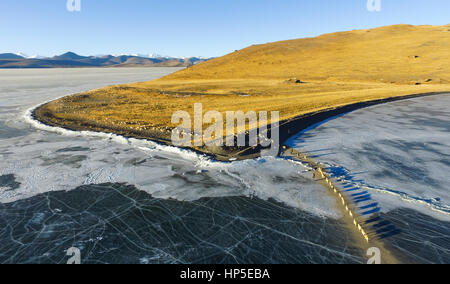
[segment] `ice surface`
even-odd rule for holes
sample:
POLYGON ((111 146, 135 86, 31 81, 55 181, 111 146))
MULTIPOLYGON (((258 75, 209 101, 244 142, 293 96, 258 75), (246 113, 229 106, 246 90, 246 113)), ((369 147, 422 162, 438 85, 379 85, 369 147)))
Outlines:
POLYGON ((338 220, 321 218, 271 200, 267 201, 242 196, 228 197, 204 198, 191 202, 184 202, 154 198, 132 186, 118 184, 85 185, 67 192, 49 192, 12 203, 0 204, 0 263, 65 263, 68 259, 65 252, 70 246, 81 249, 81 263, 214 263, 218 264, 255 263, 364 263, 363 251, 354 244, 348 232, 338 220))
POLYGON ((152 142, 125 138, 111 134, 67 131, 62 129, 50 128, 30 120, 30 110, 37 105, 65 95, 111 84, 148 80, 171 72, 177 69, 127 68, 126 69, 0 70, 0 263, 64 263, 68 259, 65 251, 73 245, 81 250, 83 263, 353 263, 363 263, 363 252, 353 243, 351 235, 341 223, 334 199, 328 196, 323 187, 312 181, 311 174, 304 165, 282 159, 271 158, 229 163, 216 162, 190 151, 159 145, 152 142))
MULTIPOLYGON (((306 165, 281 158, 269 158, 229 163, 216 162, 194 152, 104 133, 74 132, 42 125, 30 119, 30 110, 42 103, 62 96, 112 84, 149 80, 176 70, 156 68, 126 69, 0 70, 0 228, 0 263, 64 263, 67 259, 64 251, 73 245, 81 249, 84 263, 278 263, 363 263, 364 251, 355 245, 349 232, 343 226, 335 199, 326 194, 326 189, 314 181, 306 165)), ((393 221, 404 233, 389 240, 387 247, 405 262, 447 263, 450 246, 448 214, 449 198, 448 185, 449 159, 448 114, 449 96, 437 96, 394 103, 351 113, 313 128, 292 140, 292 144, 329 166, 329 171, 360 187, 366 187, 381 205, 386 220, 393 221)))
POLYGON ((39 71, 35 70, 11 74, 3 70, 2 83, 1 110, 5 107, 5 112, 0 114, 0 123, 3 119, 9 136, 0 141, 0 153, 4 158, 0 163, 0 175, 14 175, 21 186, 13 191, 0 188, 0 202, 12 202, 50 191, 70 190, 84 184, 121 183, 131 184, 157 198, 171 198, 183 201, 192 201, 205 197, 246 196, 257 196, 265 200, 273 199, 320 216, 339 218, 340 214, 336 209, 334 200, 325 193, 325 189, 312 181, 310 172, 303 166, 292 162, 274 158, 230 163, 215 162, 193 152, 172 147, 164 146, 148 141, 129 139, 108 133, 76 132, 43 125, 31 118, 31 110, 38 105, 68 93, 73 93, 103 85, 122 82, 145 80, 173 71, 173 69, 162 69, 158 72, 153 69, 124 69, 116 70, 102 69, 101 73, 92 69, 80 71, 66 70, 58 72, 51 70, 39 71), (22 133, 18 137, 15 133, 22 133))
POLYGON ((356 185, 368 189, 376 200, 380 202, 384 212, 407 207, 446 221, 450 221, 450 181, 449 177, 450 167, 450 95, 438 95, 395 102, 363 109, 335 118, 304 131, 301 135, 290 140, 290 145, 308 154, 317 160, 329 166, 329 170, 336 176, 342 177, 356 185))

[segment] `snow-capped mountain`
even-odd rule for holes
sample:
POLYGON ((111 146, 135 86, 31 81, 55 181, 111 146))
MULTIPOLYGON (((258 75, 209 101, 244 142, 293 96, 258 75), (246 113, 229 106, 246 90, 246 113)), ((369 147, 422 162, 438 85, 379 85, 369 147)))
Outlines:
POLYGON ((35 56, 29 56, 23 53, 17 52, 19 53, 6 53, 0 54, 0 68, 45 68, 88 67, 119 67, 128 66, 165 67, 185 67, 197 64, 206 61, 198 57, 186 57, 180 58, 164 56, 155 53, 149 54, 132 54, 110 55, 81 56, 73 52, 69 52, 59 55, 51 57, 35 56))
POLYGON ((32 56, 19 52, 15 52, 17 53, 13 53, 21 57, 28 59, 42 59, 46 58, 45 56, 37 55, 30 55, 32 56))

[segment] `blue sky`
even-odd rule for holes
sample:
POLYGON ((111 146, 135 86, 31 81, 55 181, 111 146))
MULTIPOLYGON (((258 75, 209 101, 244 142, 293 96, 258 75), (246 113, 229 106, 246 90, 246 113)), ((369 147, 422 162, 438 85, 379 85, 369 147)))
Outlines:
POLYGON ((69 12, 66 8, 66 0, 0 0, 0 52, 21 52, 31 55, 37 54, 48 55, 60 54, 69 50, 84 55, 111 54, 156 53, 175 56, 220 56, 249 45, 289 39, 314 36, 330 32, 375 27, 394 24, 424 24, 441 25, 450 23, 450 0, 381 0, 382 12, 369 12, 366 8, 367 0, 81 0, 82 8, 80 12, 69 12))

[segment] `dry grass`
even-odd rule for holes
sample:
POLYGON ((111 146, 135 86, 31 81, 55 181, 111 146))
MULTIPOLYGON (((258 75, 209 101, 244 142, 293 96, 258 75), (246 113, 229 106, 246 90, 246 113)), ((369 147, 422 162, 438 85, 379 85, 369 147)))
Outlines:
POLYGON ((296 78, 304 80, 358 81, 369 81, 404 84, 413 84, 431 79, 435 83, 450 83, 450 25, 444 26, 419 26, 397 25, 375 29, 344 32, 323 35, 315 38, 308 38, 278 42, 262 45, 255 45, 250 47, 168 76, 163 80, 220 79, 275 79, 296 78))
POLYGON ((309 39, 301 39, 254 46, 183 70, 155 81, 108 87, 61 99, 44 106, 40 111, 52 116, 55 124, 65 125, 77 122, 78 128, 85 128, 89 125, 114 129, 127 129, 135 131, 158 131, 167 138, 171 125, 171 115, 178 110, 186 110, 192 114, 194 103, 203 103, 204 111, 215 110, 222 112, 239 110, 246 111, 279 111, 282 120, 311 112, 358 102, 411 94, 450 91, 450 26, 410 26, 402 25, 374 29, 331 34, 309 39), (296 83, 297 78, 306 83, 296 83))

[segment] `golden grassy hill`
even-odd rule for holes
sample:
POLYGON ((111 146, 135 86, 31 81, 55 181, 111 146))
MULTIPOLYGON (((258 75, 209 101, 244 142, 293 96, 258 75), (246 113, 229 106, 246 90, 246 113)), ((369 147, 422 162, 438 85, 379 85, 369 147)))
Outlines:
POLYGON ((166 80, 217 79, 270 79, 297 78, 304 80, 374 81, 379 82, 406 83, 424 82, 431 79, 435 82, 450 82, 450 25, 444 26, 421 26, 398 25, 368 30, 361 30, 328 34, 313 38, 298 39, 253 46, 210 61, 174 74, 165 78, 166 80))
POLYGON ((193 103, 203 103, 204 112, 214 109, 223 113, 227 111, 279 111, 281 120, 286 120, 303 114, 360 102, 413 94, 450 91, 450 26, 419 26, 397 25, 373 29, 334 33, 312 38, 292 40, 253 46, 207 62, 196 65, 154 81, 107 87, 60 99, 45 105, 36 111, 37 117, 47 123, 80 130, 110 131, 131 136, 150 138, 169 142, 172 114, 179 109, 193 112, 193 103))

